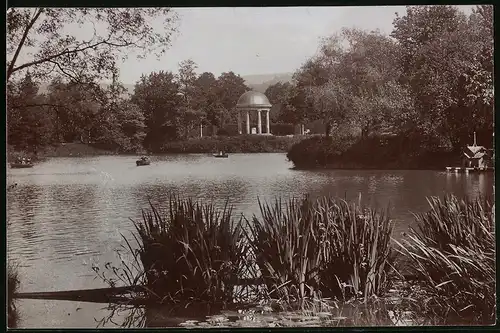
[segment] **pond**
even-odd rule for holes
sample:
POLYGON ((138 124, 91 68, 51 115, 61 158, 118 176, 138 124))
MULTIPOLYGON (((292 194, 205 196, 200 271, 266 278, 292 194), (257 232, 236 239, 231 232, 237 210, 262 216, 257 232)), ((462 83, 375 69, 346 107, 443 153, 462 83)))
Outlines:
MULTIPOLYGON (((227 198, 236 211, 248 217, 258 213, 258 198, 268 202, 276 197, 287 198, 305 195, 332 195, 356 201, 360 195, 367 204, 380 207, 389 207, 392 217, 396 222, 394 234, 395 239, 413 223, 412 212, 421 212, 427 209, 426 196, 441 196, 447 193, 472 197, 493 195, 494 174, 451 174, 439 171, 337 170, 305 171, 294 170, 284 154, 233 154, 227 159, 216 159, 212 155, 192 154, 185 155, 153 156, 151 165, 137 167, 132 156, 106 156, 86 158, 54 158, 41 163, 30 169, 9 169, 7 173, 7 185, 17 183, 17 187, 7 192, 7 234, 8 260, 18 263, 21 277, 20 292, 54 291, 108 287, 100 280, 96 278, 91 266, 116 260, 115 250, 124 243, 121 235, 132 240, 133 223, 129 219, 140 219, 142 208, 148 208, 148 199, 165 207, 170 193, 177 193, 184 197, 200 198, 213 201, 222 206, 227 198)), ((20 327, 96 327, 96 321, 108 314, 104 304, 34 300, 18 300, 21 318, 20 327)))

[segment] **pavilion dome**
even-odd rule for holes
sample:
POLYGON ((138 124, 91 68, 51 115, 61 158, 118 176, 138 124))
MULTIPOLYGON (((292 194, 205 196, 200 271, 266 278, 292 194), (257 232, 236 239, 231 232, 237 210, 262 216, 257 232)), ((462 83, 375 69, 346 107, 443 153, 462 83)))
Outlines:
POLYGON ((262 93, 254 91, 248 91, 241 95, 237 103, 237 108, 271 108, 272 105, 270 103, 267 97, 262 93))

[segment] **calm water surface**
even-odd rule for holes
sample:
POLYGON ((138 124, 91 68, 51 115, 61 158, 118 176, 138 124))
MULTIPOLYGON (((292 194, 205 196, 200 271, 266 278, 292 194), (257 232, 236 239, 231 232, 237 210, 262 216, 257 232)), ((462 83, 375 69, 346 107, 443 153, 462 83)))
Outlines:
MULTIPOLYGON (((7 193, 7 210, 8 222, 7 233, 8 259, 19 263, 21 275, 20 292, 78 289, 107 287, 101 280, 96 279, 91 267, 94 262, 102 266, 109 261, 116 261, 115 249, 123 244, 122 234, 130 240, 133 226, 130 220, 141 218, 141 208, 148 208, 148 198, 154 203, 166 203, 170 192, 197 198, 210 199, 221 205, 228 198, 237 211, 249 216, 258 213, 257 198, 272 200, 278 196, 285 198, 306 194, 321 195, 329 194, 356 200, 360 193, 367 203, 390 207, 392 216, 396 221, 395 238, 413 222, 411 212, 421 212, 427 209, 426 196, 440 196, 450 192, 460 196, 493 196, 493 174, 450 174, 434 171, 351 171, 339 170, 317 171, 297 171, 292 169, 284 154, 235 154, 226 159, 217 159, 209 155, 183 155, 154 157, 150 166, 136 168, 134 156, 112 156, 88 158, 58 158, 49 160, 30 169, 8 169, 7 184, 18 183, 17 187, 7 193)), ((99 319, 105 315, 104 305, 73 302, 27 300, 17 303, 21 313, 20 327, 96 327, 94 318, 99 319)))

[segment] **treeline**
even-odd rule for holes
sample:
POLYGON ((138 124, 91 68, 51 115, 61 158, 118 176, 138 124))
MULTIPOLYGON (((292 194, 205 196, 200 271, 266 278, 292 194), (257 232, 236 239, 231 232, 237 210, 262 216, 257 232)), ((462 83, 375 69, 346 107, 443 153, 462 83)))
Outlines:
POLYGON ((364 31, 356 29, 343 29, 340 33, 324 38, 316 55, 310 59, 296 72, 292 83, 278 83, 268 88, 266 94, 282 116, 283 121, 296 123, 323 120, 326 136, 341 137, 338 149, 348 137, 360 140, 384 134, 414 138, 429 149, 446 146, 455 151, 472 142, 474 130, 481 144, 491 147, 493 130, 493 6, 477 6, 469 16, 453 6, 408 6, 405 16, 396 16, 390 36, 384 35, 377 31, 364 31))
POLYGON ((133 94, 128 94, 124 86, 116 81, 109 86, 63 82, 60 78, 53 80, 48 87, 48 92, 41 92, 39 84, 28 74, 22 80, 8 82, 8 143, 17 149, 33 151, 54 143, 67 142, 77 142, 96 144, 122 152, 132 152, 145 148, 152 151, 158 150, 165 141, 189 138, 194 127, 201 124, 206 125, 221 126, 225 123, 233 121, 234 115, 230 111, 235 105, 240 95, 249 90, 240 76, 230 72, 221 74, 217 79, 212 73, 205 72, 199 75, 195 74, 196 64, 188 59, 180 64, 179 74, 175 75, 171 72, 163 71, 143 75, 135 85, 133 94))
MULTIPOLYGON (((355 29, 343 29, 340 33, 324 38, 316 55, 295 72, 292 82, 280 82, 269 87, 265 93, 272 104, 271 123, 283 125, 273 128, 274 134, 292 134, 293 125, 323 122, 325 136, 337 138, 330 151, 342 151, 346 145, 386 134, 410 139, 418 149, 432 150, 441 147, 458 150, 471 141, 475 131, 480 145, 491 146, 493 128, 493 6, 477 6, 469 16, 452 6, 408 6, 405 16, 396 16, 391 36, 355 29)), ((142 76, 136 84, 132 95, 128 95, 116 77, 111 85, 82 84, 75 80, 53 79, 46 92, 39 92, 40 73, 34 78, 28 73, 21 79, 10 78, 7 84, 8 142, 17 150, 35 151, 53 143, 76 141, 95 144, 121 152, 133 152, 144 149, 157 153, 167 142, 184 140, 192 136, 200 136, 201 127, 210 128, 209 134, 232 135, 236 120, 235 106, 240 95, 249 90, 242 77, 232 72, 223 73, 218 78, 208 72, 197 74, 195 62, 188 60, 180 63, 178 74, 166 71, 155 72, 142 76)), ((315 159, 304 155, 309 160, 315 159)))

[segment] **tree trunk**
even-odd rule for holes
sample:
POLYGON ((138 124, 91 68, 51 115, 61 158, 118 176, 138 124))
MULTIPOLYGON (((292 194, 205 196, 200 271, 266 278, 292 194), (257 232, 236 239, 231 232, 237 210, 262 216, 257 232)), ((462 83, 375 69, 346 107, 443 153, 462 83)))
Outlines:
POLYGON ((325 132, 325 137, 330 137, 330 135, 332 127, 332 123, 330 121, 326 121, 325 132))
POLYGON ((366 124, 362 126, 361 131, 361 136, 362 140, 367 139, 370 132, 370 124, 366 124))
POLYGON ((368 136, 368 129, 365 127, 363 127, 361 131, 361 137, 363 140, 367 138, 368 136))

